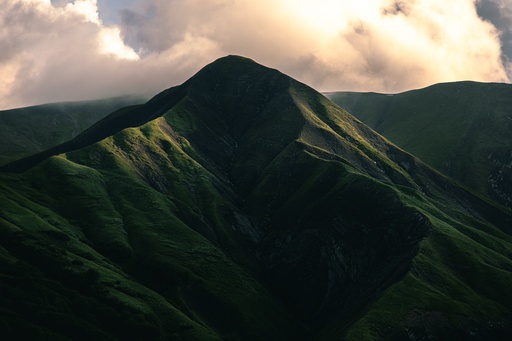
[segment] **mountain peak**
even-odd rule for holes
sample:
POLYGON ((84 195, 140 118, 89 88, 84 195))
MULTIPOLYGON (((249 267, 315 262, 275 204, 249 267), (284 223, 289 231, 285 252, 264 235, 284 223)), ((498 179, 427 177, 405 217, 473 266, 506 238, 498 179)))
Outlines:
POLYGON ((211 63, 209 64, 224 63, 241 63, 248 64, 246 63, 256 64, 260 65, 252 59, 244 56, 230 54, 223 57, 221 57, 217 59, 211 63))
POLYGON ((263 66, 252 59, 247 57, 236 55, 225 55, 227 56, 221 57, 206 65, 205 68, 222 66, 239 67, 246 67, 263 66))
MULTIPOLYGON (((203 83, 203 82, 210 83, 213 81, 218 82, 231 82, 239 80, 241 81, 251 79, 252 82, 257 78, 267 75, 278 76, 284 76, 281 72, 264 66, 251 59, 245 57, 234 55, 229 55, 220 58, 205 66, 189 80, 192 84, 203 83)), ((237 83, 236 86, 241 86, 240 82, 237 83)))
POLYGON ((143 105, 125 108, 109 115, 70 142, 10 168, 19 172, 35 167, 22 175, 0 175, 0 286, 8 299, 1 307, 11 338, 28 335, 33 339, 55 339, 80 335, 88 339, 167 339, 206 340, 219 339, 268 340, 319 339, 380 340, 416 338, 421 339, 507 339, 512 329, 512 256, 512 213, 468 192, 392 144, 314 90, 287 76, 244 57, 228 56, 211 63, 182 85, 164 91, 143 105))

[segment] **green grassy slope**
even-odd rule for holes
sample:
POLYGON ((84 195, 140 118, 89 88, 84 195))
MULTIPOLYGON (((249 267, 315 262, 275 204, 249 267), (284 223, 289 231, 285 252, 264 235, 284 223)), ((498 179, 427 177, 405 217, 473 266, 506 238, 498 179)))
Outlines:
POLYGON ((466 82, 436 84, 427 88, 394 95, 389 95, 370 93, 333 93, 326 95, 331 99, 397 145, 417 156, 430 165, 464 185, 489 197, 508 207, 512 204, 511 169, 510 145, 512 144, 512 86, 507 84, 466 82))
POLYGON ((2 295, 0 324, 7 333, 48 339, 89 338, 115 339, 252 340, 321 339, 376 340, 417 338, 506 339, 512 328, 512 295, 506 288, 512 281, 512 213, 465 190, 390 143, 318 93, 284 75, 241 57, 229 56, 212 63, 182 85, 163 92, 144 105, 116 112, 67 144, 41 155, 3 168, 20 174, 0 174, 0 251, 2 295))
POLYGON ((39 152, 67 141, 76 136, 90 126, 114 111, 127 106, 141 103, 145 101, 142 97, 121 97, 109 99, 92 101, 55 103, 9 110, 0 111, 0 165, 39 152))
MULTIPOLYGON (((255 278, 251 270, 251 262, 230 242, 231 232, 214 217, 222 209, 221 202, 211 201, 218 195, 208 180, 211 176, 186 155, 179 147, 179 143, 163 133, 158 120, 136 130, 127 130, 83 150, 51 158, 23 175, 16 192, 25 194, 12 197, 12 187, 6 186, 3 193, 2 233, 10 242, 5 245, 7 256, 20 263, 27 263, 43 273, 28 270, 26 276, 35 276, 52 297, 59 296, 59 286, 75 292, 60 298, 58 304, 35 303, 35 314, 62 314, 62 307, 75 306, 78 312, 69 307, 70 331, 77 332, 76 326, 88 326, 97 333, 106 333, 118 339, 144 339, 152 335, 159 338, 206 339, 228 338, 255 339, 280 339, 291 337, 295 329, 291 319, 278 302, 255 278), (98 309, 106 316, 93 317, 98 309), (144 136, 145 129, 151 130, 151 136, 144 136), (163 151, 159 144, 164 142, 167 152, 163 151), (164 186, 172 187, 172 192, 164 191, 164 186), (161 185, 162 193, 153 188, 161 185), (236 258, 245 268, 231 259, 236 258)), ((70 337, 66 328, 28 316, 23 305, 32 305, 31 298, 17 295, 23 307, 13 307, 16 313, 28 319, 27 323, 43 335, 57 334, 70 337)), ((12 319, 3 323, 12 327, 12 319)), ((40 284, 29 282, 27 288, 40 284)), ((15 274, 7 273, 6 277, 15 278, 15 274)))

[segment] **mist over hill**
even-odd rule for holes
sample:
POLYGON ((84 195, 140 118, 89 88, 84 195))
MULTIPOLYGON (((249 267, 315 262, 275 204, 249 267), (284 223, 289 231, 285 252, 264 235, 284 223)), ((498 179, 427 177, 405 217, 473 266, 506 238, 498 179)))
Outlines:
POLYGON ((55 146, 73 138, 90 126, 114 111, 127 106, 143 103, 147 100, 137 96, 129 96, 92 101, 55 103, 22 108, 0 111, 0 165, 19 159, 55 146))
POLYGON ((222 340, 329 340, 506 339, 512 331, 512 211, 463 188, 393 144, 315 90, 279 72, 242 57, 228 56, 208 65, 184 83, 164 91, 145 103, 116 110, 67 142, 0 167, 0 289, 0 326, 7 338, 136 340, 145 339, 222 340))

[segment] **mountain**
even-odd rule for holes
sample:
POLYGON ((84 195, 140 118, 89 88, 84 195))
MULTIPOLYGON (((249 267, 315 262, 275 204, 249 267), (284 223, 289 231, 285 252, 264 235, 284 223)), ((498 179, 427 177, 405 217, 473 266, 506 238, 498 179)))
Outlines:
POLYGON ((73 102, 55 103, 15 109, 0 111, 0 165, 16 160, 47 149, 67 141, 80 133, 90 126, 114 111, 129 106, 146 102, 143 98, 135 96, 129 96, 93 101, 73 102))
POLYGON ((228 56, 209 64, 183 84, 160 93, 145 104, 116 111, 66 143, 0 168, 0 241, 1 329, 6 337, 45 339, 311 340, 508 339, 512 328, 512 212, 467 190, 394 145, 316 91, 279 72, 242 57, 228 56))
POLYGON ((426 88, 393 95, 370 93, 351 93, 347 92, 333 93, 326 95, 333 101, 347 110, 394 143, 418 157, 433 167, 471 189, 483 194, 505 206, 512 207, 512 156, 510 147, 512 143, 512 85, 496 83, 457 82, 434 85, 426 88))

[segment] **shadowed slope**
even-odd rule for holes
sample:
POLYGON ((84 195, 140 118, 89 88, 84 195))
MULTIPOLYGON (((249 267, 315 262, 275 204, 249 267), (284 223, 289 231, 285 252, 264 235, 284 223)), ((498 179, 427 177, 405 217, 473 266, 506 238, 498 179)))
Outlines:
POLYGON ((512 174, 510 148, 512 141, 512 85, 506 84, 467 82, 458 82, 433 85, 427 88, 393 95, 369 93, 332 93, 327 96, 394 143, 417 156, 430 165, 468 187, 485 195, 503 205, 510 206, 512 202, 512 174))
POLYGON ((0 251, 5 286, 15 298, 2 304, 11 331, 17 332, 15 321, 22 319, 31 331, 66 336, 85 327, 96 335, 108 335, 113 339, 152 335, 156 338, 274 340, 305 338, 371 340, 436 337, 448 335, 498 338, 510 332, 512 297, 507 288, 512 279, 511 213, 461 188, 390 143, 311 88, 245 58, 229 56, 207 66, 183 85, 167 90, 143 106, 124 109, 104 119, 76 139, 36 160, 29 159, 9 167, 24 174, 2 174, 0 231, 5 242, 0 251), (62 299, 44 308, 44 301, 36 301, 35 316, 23 294, 36 286, 62 299), (73 323, 68 330, 54 323, 56 319, 38 320, 45 309, 57 317, 67 311, 73 323), (25 289, 13 284, 20 271, 35 278, 25 289), (96 319, 90 317, 96 308, 105 312, 96 319), (72 288, 85 277, 84 287, 72 288), (106 323, 116 310, 111 324, 106 323))

